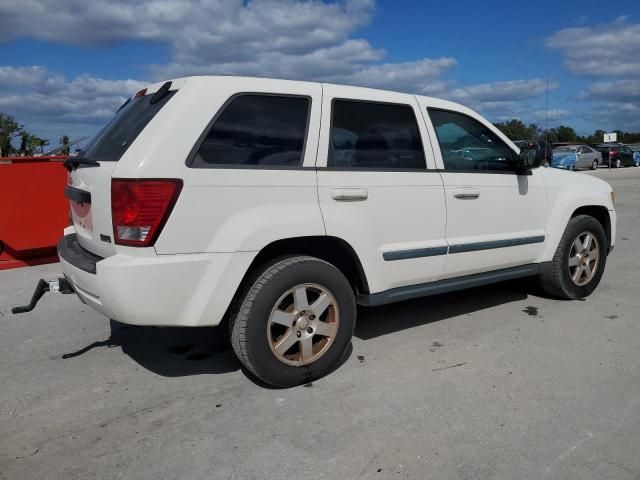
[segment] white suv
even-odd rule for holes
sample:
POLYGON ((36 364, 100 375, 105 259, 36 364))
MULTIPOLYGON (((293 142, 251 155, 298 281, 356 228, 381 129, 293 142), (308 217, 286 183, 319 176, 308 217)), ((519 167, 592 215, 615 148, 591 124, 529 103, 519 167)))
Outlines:
POLYGON ((558 297, 577 299, 589 295, 599 282, 615 238, 616 217, 611 186, 595 177, 539 167, 529 151, 521 151, 488 121, 462 105, 423 96, 338 85, 255 78, 210 76, 182 78, 149 86, 126 102, 80 157, 68 161, 70 176, 66 193, 71 202, 73 220, 58 248, 65 279, 82 301, 108 317, 133 325, 212 326, 228 319, 233 347, 243 366, 265 382, 279 387, 299 384, 325 375, 340 363, 354 331, 357 304, 371 306, 526 276, 539 276, 545 289, 558 297))

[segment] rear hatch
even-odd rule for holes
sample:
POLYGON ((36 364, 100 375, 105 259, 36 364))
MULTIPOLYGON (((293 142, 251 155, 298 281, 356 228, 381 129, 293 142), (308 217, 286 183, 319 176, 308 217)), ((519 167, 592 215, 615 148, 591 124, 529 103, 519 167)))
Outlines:
POLYGON ((167 82, 154 93, 147 93, 146 89, 142 90, 123 104, 112 119, 90 142, 78 157, 79 161, 75 163, 70 159, 72 169, 69 176, 69 186, 66 190, 70 203, 71 216, 80 245, 87 250, 101 257, 107 257, 115 254, 115 249, 111 211, 111 180, 114 169, 128 148, 160 110, 175 94, 175 90, 170 91, 171 82, 167 82))

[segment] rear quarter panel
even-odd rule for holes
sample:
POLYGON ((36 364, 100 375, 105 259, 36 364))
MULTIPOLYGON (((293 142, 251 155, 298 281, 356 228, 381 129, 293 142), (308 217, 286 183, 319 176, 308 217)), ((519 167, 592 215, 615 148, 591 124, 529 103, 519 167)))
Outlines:
POLYGON ((325 234, 316 192, 316 175, 314 169, 242 168, 190 168, 185 163, 192 149, 214 116, 231 96, 240 93, 269 93, 303 95, 311 98, 311 109, 304 158, 304 167, 315 166, 319 128, 322 87, 318 84, 265 79, 220 77, 191 77, 161 113, 164 121, 153 122, 143 133, 126 154, 136 160, 119 163, 114 176, 132 178, 181 178, 184 184, 181 194, 167 223, 155 246, 157 254, 256 251, 275 240, 288 237, 325 234))

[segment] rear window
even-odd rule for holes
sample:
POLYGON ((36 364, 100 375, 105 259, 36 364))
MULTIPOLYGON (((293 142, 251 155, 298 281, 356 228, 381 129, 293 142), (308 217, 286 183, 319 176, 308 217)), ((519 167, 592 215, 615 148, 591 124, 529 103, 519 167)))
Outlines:
POLYGON ((302 164, 309 113, 310 99, 306 97, 250 94, 243 94, 234 98, 219 115, 204 139, 191 166, 197 168, 209 168, 214 167, 223 168, 236 167, 255 168, 261 166, 296 167, 302 164))
POLYGON ((151 104, 152 94, 145 95, 131 99, 120 108, 112 119, 90 142, 82 154, 86 158, 97 161, 119 161, 125 152, 151 120, 177 91, 170 91, 165 96, 155 103, 151 104))

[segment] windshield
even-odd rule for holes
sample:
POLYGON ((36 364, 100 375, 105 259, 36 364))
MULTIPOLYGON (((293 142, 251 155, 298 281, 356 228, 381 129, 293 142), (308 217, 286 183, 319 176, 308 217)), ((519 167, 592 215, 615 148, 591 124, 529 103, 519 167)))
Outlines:
POLYGON ((578 148, 575 146, 568 146, 564 147, 559 147, 553 150, 556 152, 573 152, 578 148))
POLYGON ((176 92, 171 91, 155 103, 151 103, 152 95, 147 95, 136 97, 124 104, 106 126, 95 135, 81 155, 95 161, 118 161, 136 138, 151 120, 170 99, 176 92))

